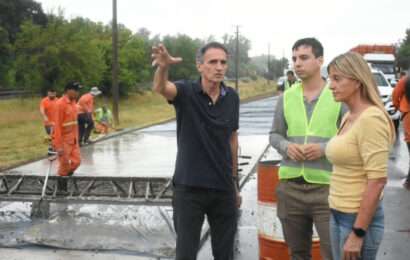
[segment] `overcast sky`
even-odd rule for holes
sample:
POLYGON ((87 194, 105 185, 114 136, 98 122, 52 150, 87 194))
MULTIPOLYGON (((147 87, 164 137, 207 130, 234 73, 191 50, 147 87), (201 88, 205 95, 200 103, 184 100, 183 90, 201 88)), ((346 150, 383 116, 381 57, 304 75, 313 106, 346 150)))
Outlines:
MULTIPOLYGON (((235 25, 240 25, 240 33, 252 41, 251 56, 267 53, 269 42, 271 47, 271 53, 278 57, 291 57, 291 46, 297 39, 312 36, 318 38, 324 46, 326 62, 338 54, 342 53, 359 44, 394 44, 404 38, 406 28, 410 28, 410 0, 257 0, 209 0, 205 1, 193 0, 118 0, 118 22, 135 31, 142 27, 147 28, 153 35, 157 34, 161 35, 183 33, 195 38, 206 39, 209 35, 213 35, 219 40, 224 33, 234 34, 235 25)), ((66 17, 71 18, 78 16, 86 17, 92 20, 107 23, 112 19, 112 0, 35 0, 42 3, 44 11, 56 13, 59 6, 63 9, 66 17)))

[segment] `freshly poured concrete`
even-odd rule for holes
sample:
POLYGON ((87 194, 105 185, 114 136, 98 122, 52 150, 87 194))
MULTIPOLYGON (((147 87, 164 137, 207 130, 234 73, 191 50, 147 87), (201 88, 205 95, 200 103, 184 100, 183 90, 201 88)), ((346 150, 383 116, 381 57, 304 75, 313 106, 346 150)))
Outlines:
MULTIPOLYGON (((81 165, 75 173, 78 176, 127 176, 150 177, 171 177, 173 173, 177 148, 175 135, 176 127, 175 121, 169 123, 158 125, 126 134, 121 136, 81 148, 81 165)), ((257 157, 267 144, 267 135, 272 123, 273 109, 274 99, 270 98, 259 101, 246 104, 241 106, 240 121, 240 145, 242 154, 257 157)), ((15 173, 33 175, 45 175, 48 169, 49 161, 45 159, 16 168, 9 171, 15 173)), ((53 162, 52 176, 56 174, 57 163, 53 162)))
MULTIPOLYGON (((0 250, 0 256, 5 253, 18 259, 22 259, 27 251, 39 255, 39 260, 46 259, 40 257, 43 250, 47 256, 50 251, 38 246, 33 248, 33 244, 68 249, 114 250, 119 250, 118 254, 122 255, 126 252, 131 252, 138 255, 147 254, 157 257, 172 257, 175 236, 172 226, 172 209, 168 207, 148 207, 104 205, 52 205, 52 213, 50 218, 44 221, 38 221, 32 222, 29 217, 30 207, 29 203, 2 203, 0 207, 0 237, 0 243, 6 246, 30 246, 21 250, 0 250)), ((85 147, 81 149, 82 164, 75 174, 79 176, 128 176, 151 177, 172 177, 176 153, 175 121, 155 126, 132 132, 85 147)), ((267 134, 271 126, 273 111, 274 97, 256 102, 249 103, 241 106, 240 129, 240 155, 251 156, 251 159, 240 159, 239 163, 249 163, 241 166, 241 175, 246 175, 253 169, 268 143, 267 134)), ((45 175, 49 165, 48 160, 42 160, 10 170, 9 173, 28 175, 45 175)), ((56 252, 65 252, 67 258, 60 259, 71 259, 70 251, 62 250, 56 252)), ((53 163, 51 175, 55 175, 57 163, 53 163)), ((92 257, 98 257, 98 253, 92 257)))
MULTIPOLYGON (((0 203, 0 244, 4 246, 24 246, 20 248, 0 248, 0 259, 11 259, 22 260, 30 257, 37 260, 74 259, 142 259, 146 260, 157 259, 170 259, 175 244, 172 226, 172 209, 168 207, 151 207, 91 205, 52 205, 52 216, 46 221, 32 222, 29 216, 30 205, 22 203, 0 203), (92 251, 76 250, 70 249, 89 249, 92 251), (62 247, 66 249, 58 249, 53 247, 62 247)), ((171 177, 173 173, 176 149, 175 121, 133 132, 82 148, 82 165, 75 174, 80 175, 115 176, 171 177)), ((270 98, 241 105, 240 126, 240 143, 242 155, 252 156, 251 160, 240 160, 250 164, 243 167, 242 175, 252 174, 242 191, 243 202, 235 252, 235 260, 258 260, 257 223, 257 185, 254 167, 268 144, 268 133, 271 126, 276 98, 270 98)), ((407 148, 403 143, 400 139, 393 149, 389 163, 389 182, 386 188, 384 201, 386 229, 378 260, 409 260, 410 230, 410 192, 403 189, 401 185, 408 168, 407 148)), ((40 161, 11 170, 15 173, 44 175, 49 161, 40 161)), ((212 260, 209 239, 199 253, 199 260, 212 260)))

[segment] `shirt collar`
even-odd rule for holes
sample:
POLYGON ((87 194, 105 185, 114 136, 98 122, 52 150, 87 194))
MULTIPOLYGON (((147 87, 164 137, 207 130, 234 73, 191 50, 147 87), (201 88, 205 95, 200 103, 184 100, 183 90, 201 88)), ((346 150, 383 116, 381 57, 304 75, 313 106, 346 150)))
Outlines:
MULTIPOLYGON (((205 93, 202 88, 201 80, 201 76, 196 82, 196 84, 194 84, 194 88, 196 92, 205 94, 205 93)), ((220 85, 220 96, 222 97, 226 96, 227 92, 227 88, 223 81, 222 81, 220 85)))
MULTIPOLYGON (((328 87, 328 83, 326 82, 325 86, 323 87, 322 88, 318 95, 312 99, 310 103, 318 101, 318 100, 326 87, 328 87)), ((307 101, 307 97, 306 99, 305 95, 303 95, 303 98, 306 103, 307 101)))

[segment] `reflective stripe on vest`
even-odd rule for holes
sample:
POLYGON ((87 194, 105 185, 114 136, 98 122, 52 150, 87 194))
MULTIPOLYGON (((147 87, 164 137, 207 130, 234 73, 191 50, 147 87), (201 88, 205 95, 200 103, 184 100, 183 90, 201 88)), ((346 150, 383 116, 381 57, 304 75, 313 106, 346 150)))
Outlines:
POLYGON ((77 121, 68 121, 70 122, 66 122, 61 125, 64 127, 69 127, 67 126, 77 125, 77 121))
MULTIPOLYGON (((327 85, 324 87, 316 104, 309 121, 307 117, 306 109, 304 103, 303 88, 301 83, 295 83, 289 90, 284 93, 284 115, 288 128, 287 135, 290 142, 301 144, 314 143, 322 143, 327 141, 337 133, 337 123, 340 112, 341 104, 334 101, 334 99, 327 85)), ((332 167, 325 157, 312 161, 296 162, 289 159, 291 158, 284 158, 281 163, 279 174, 279 179, 289 179, 303 176, 305 180, 311 183, 325 184, 329 184, 332 167)))

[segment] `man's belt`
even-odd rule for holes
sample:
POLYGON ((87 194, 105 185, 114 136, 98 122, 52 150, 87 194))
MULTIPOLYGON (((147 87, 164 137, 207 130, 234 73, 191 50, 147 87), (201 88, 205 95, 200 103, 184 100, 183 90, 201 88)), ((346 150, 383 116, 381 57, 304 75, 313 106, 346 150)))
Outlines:
POLYGON ((300 184, 308 184, 310 183, 306 181, 303 176, 301 176, 294 178, 286 179, 286 181, 295 183, 300 184))

